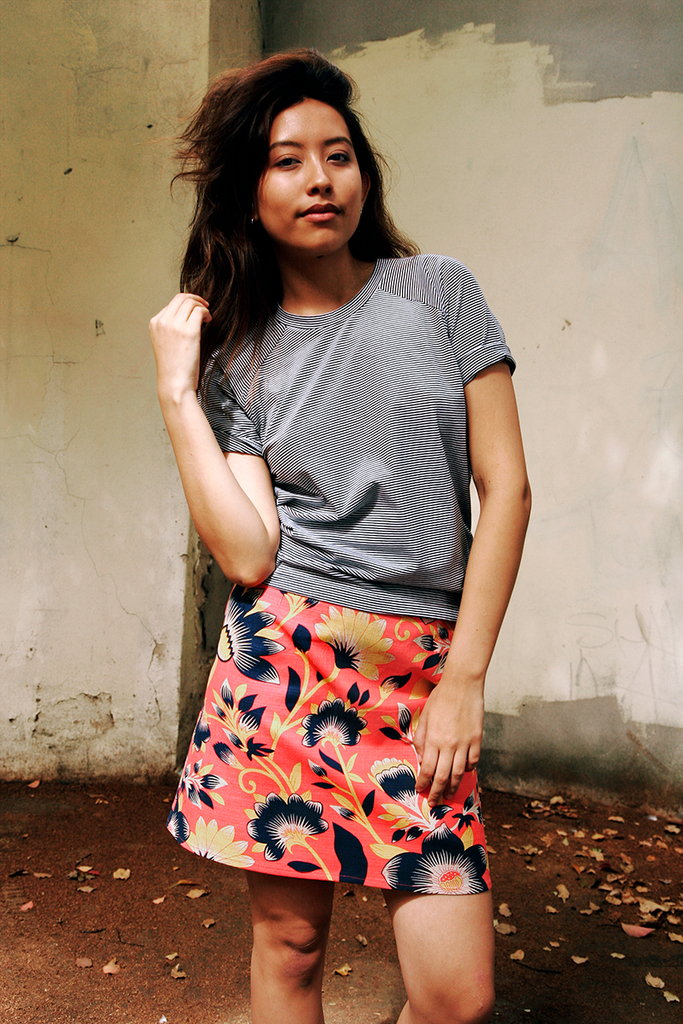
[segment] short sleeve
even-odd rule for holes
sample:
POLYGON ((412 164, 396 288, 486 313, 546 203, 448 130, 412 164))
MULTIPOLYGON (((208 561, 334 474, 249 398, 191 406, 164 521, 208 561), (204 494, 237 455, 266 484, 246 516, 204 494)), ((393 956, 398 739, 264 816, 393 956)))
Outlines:
POLYGON ((237 401, 227 375, 221 367, 215 363, 209 371, 209 377, 205 389, 200 389, 200 403, 221 449, 225 452, 233 452, 263 456, 263 449, 258 429, 237 401))
POLYGON ((453 259, 446 259, 442 265, 441 274, 445 312, 449 333, 465 386, 483 369, 503 360, 509 364, 512 373, 515 368, 515 363, 500 325, 490 309, 475 278, 464 265, 453 259))

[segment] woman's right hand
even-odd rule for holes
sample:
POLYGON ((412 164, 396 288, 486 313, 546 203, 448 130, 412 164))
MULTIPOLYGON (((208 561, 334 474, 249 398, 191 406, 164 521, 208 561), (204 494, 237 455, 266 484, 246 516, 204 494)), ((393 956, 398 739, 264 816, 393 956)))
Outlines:
POLYGON ((177 401, 188 392, 195 393, 198 387, 201 329, 203 323, 212 321, 207 301, 199 296, 188 293, 180 293, 175 295, 169 304, 151 319, 149 327, 157 368, 157 384, 160 400, 166 398, 177 401))

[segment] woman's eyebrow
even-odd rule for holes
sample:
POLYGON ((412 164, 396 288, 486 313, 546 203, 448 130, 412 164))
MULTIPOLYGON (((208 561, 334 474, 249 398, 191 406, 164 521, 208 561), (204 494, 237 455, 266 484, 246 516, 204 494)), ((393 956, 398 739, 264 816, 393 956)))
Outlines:
MULTIPOLYGON (((298 148, 305 148, 302 143, 292 140, 279 140, 270 144, 269 151, 279 146, 284 146, 298 148)), ((324 145, 327 146, 335 145, 341 143, 345 143, 352 147, 351 140, 344 136, 337 136, 324 141, 324 145)))

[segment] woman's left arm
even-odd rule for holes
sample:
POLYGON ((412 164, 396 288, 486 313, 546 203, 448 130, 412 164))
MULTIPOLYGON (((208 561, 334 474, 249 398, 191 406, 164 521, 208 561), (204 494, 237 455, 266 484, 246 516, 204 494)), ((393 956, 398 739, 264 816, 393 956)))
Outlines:
POLYGON ((417 791, 429 789, 428 800, 432 807, 455 793, 464 772, 473 769, 479 761, 484 719, 484 683, 489 664, 518 571, 532 502, 526 469, 516 404, 508 365, 500 362, 479 373, 465 388, 468 420, 468 444, 473 477, 480 502, 480 515, 470 553, 456 627, 442 677, 425 704, 415 737, 415 745, 422 762, 417 782, 417 791))

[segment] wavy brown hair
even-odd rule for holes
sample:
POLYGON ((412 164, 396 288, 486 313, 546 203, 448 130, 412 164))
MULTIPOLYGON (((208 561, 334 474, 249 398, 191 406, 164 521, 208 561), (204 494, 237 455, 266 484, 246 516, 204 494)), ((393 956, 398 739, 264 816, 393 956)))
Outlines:
POLYGON ((180 171, 173 180, 188 180, 196 187, 196 202, 180 278, 181 290, 198 294, 209 302, 213 320, 202 329, 200 380, 212 354, 220 348, 230 357, 251 333, 257 345, 281 298, 281 280, 271 241, 258 223, 252 224, 254 197, 267 161, 271 127, 278 114, 308 98, 328 104, 344 118, 361 172, 369 175, 370 188, 357 230, 348 243, 353 256, 368 263, 378 258, 413 255, 418 248, 396 228, 386 207, 383 179, 386 163, 367 140, 360 118, 353 106, 356 98, 355 82, 315 50, 304 49, 273 56, 239 71, 229 70, 216 78, 179 140, 180 171))

